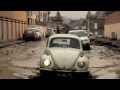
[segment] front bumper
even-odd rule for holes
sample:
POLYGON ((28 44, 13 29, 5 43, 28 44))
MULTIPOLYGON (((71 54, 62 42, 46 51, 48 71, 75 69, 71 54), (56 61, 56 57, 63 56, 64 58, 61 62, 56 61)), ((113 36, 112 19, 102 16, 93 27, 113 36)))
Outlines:
POLYGON ((40 69, 40 73, 41 77, 49 78, 47 77, 54 78, 58 77, 69 78, 80 78, 87 77, 91 74, 90 73, 89 71, 69 71, 55 70, 48 70, 40 69))

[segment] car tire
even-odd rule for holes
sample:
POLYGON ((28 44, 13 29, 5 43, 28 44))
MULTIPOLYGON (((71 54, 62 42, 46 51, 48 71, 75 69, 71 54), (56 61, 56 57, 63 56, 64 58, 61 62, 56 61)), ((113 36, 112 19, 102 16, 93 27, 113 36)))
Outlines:
POLYGON ((37 38, 34 38, 34 41, 37 41, 37 38))
POLYGON ((28 39, 26 38, 24 38, 25 42, 28 42, 28 39))
POLYGON ((90 50, 90 45, 88 45, 87 48, 87 50, 90 50))

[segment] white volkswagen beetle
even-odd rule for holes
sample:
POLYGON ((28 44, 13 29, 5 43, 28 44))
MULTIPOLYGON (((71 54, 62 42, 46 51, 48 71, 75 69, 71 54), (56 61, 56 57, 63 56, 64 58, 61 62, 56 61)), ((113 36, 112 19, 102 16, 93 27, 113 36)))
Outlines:
POLYGON ((40 72, 41 76, 46 77, 52 76, 53 77, 58 76, 56 77, 62 76, 67 77, 71 77, 83 75, 89 75, 88 66, 89 68, 89 61, 87 57, 83 56, 83 50, 81 42, 79 38, 80 37, 74 36, 76 35, 66 34, 57 34, 50 36, 47 41, 45 53, 41 56, 40 63, 40 72))

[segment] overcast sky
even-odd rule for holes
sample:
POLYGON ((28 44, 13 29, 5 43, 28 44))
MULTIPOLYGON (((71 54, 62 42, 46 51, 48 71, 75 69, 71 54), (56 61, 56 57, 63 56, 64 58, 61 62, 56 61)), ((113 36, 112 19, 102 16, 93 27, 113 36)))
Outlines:
MULTIPOLYGON (((61 15, 66 17, 69 18, 78 19, 82 17, 83 18, 85 18, 88 11, 60 11, 61 15)), ((57 11, 51 11, 50 16, 55 16, 57 11)), ((90 11, 93 13, 95 13, 95 11, 90 11)))

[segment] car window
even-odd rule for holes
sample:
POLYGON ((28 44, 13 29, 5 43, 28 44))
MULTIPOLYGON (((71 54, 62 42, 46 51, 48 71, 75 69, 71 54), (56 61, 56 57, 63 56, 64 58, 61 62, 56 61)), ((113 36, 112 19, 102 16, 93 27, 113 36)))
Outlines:
POLYGON ((46 41, 46 47, 48 45, 49 37, 48 37, 46 41))
POLYGON ((28 30, 25 32, 29 33, 33 33, 33 30, 28 30))
POLYGON ((35 32, 41 32, 39 30, 35 30, 35 32))
POLYGON ((78 31, 80 32, 77 31, 75 32, 69 32, 69 34, 71 34, 75 35, 79 37, 87 36, 87 34, 83 31, 78 31))
POLYGON ((68 48, 73 48, 80 49, 80 47, 79 40, 72 38, 54 38, 52 39, 51 39, 50 43, 50 47, 53 47, 51 48, 55 47, 68 48))

